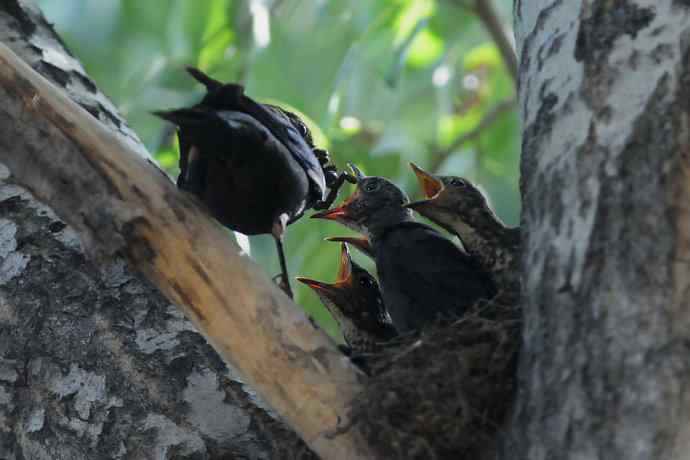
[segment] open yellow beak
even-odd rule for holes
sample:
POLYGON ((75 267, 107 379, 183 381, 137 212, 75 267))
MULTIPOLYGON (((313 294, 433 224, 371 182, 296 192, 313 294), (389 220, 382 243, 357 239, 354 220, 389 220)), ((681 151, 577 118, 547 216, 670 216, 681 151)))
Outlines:
POLYGON ((352 263, 347 244, 342 243, 337 279, 335 283, 327 283, 312 279, 303 277, 296 277, 297 281, 301 282, 317 292, 325 295, 336 303, 341 294, 351 289, 353 281, 352 272, 352 263))
POLYGON ((431 174, 425 171, 413 163, 409 163, 412 169, 417 177, 426 199, 433 199, 436 195, 443 190, 444 186, 442 182, 431 174))

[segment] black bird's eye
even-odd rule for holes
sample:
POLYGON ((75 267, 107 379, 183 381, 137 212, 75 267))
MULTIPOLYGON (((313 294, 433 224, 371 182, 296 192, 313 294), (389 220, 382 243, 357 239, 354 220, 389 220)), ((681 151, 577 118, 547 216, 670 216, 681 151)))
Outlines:
POLYGON ((457 178, 453 178, 450 183, 451 183, 451 185, 462 188, 466 186, 466 182, 464 180, 457 178))
POLYGON ((299 123, 299 131, 302 136, 306 137, 308 133, 308 130, 305 124, 303 123, 299 123))
POLYGON ((369 181, 365 183, 363 187, 366 192, 375 192, 380 186, 380 185, 379 181, 369 181))

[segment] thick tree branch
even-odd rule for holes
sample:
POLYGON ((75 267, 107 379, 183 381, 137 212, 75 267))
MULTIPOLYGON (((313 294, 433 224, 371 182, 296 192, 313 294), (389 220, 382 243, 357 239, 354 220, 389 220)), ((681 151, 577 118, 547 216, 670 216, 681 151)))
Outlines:
POLYGON ((121 253, 188 316, 224 359, 239 369, 249 381, 310 445, 323 458, 373 458, 371 454, 353 431, 333 437, 328 435, 346 415, 348 404, 360 388, 358 374, 336 349, 327 336, 315 328, 259 268, 248 260, 227 236, 227 231, 214 221, 187 195, 178 191, 168 177, 18 58, 5 45, 0 45, 0 152, 0 162, 7 164, 14 177, 50 206, 79 233, 87 250, 98 257, 121 253))
POLYGON ((609 459, 639 460, 688 458, 690 440, 690 363, 687 358, 690 339, 690 273, 687 262, 690 245, 687 206, 690 189, 688 174, 690 167, 690 6, 687 2, 635 0, 619 2, 526 1, 515 2, 516 41, 520 56, 520 108, 523 133, 521 166, 524 326, 519 371, 521 385, 510 433, 510 458, 609 459))

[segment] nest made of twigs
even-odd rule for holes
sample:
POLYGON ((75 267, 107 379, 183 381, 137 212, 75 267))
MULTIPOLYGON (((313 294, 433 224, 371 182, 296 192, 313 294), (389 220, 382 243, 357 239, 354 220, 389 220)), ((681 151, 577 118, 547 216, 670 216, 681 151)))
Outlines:
POLYGON ((438 323, 426 328, 419 334, 402 338, 388 344, 381 352, 366 358, 372 375, 351 408, 350 421, 363 436, 365 441, 376 449, 382 458, 411 459, 447 459, 478 458, 484 449, 491 445, 510 407, 515 391, 516 359, 520 341, 520 308, 491 303, 479 306, 470 314, 452 322, 438 323))

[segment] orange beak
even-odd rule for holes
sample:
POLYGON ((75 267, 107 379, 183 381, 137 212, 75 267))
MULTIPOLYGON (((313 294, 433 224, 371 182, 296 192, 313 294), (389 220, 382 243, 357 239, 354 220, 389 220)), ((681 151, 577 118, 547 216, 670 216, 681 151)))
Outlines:
POLYGON ((324 219, 333 220, 337 221, 348 217, 348 207, 354 200, 358 198, 359 194, 358 188, 355 192, 342 202, 340 206, 333 208, 329 210, 322 211, 312 215, 311 218, 317 218, 324 219))
POLYGON ((297 277, 297 280, 305 284, 314 291, 321 300, 322 304, 333 314, 337 314, 334 308, 341 309, 348 304, 348 296, 347 291, 341 282, 337 282, 332 284, 319 281, 307 278, 297 277))
POLYGON ((341 247, 340 261, 336 283, 327 283, 303 277, 296 277, 297 280, 305 284, 319 294, 323 294, 334 302, 338 303, 339 298, 343 296, 343 292, 347 291, 351 288, 353 280, 352 273, 352 261, 347 246, 344 242, 341 247))
POLYGON ((438 179, 431 174, 418 167, 414 163, 410 163, 410 165, 416 175, 424 193, 426 199, 433 199, 444 187, 443 183, 438 179))
POLYGON ((352 262, 348 247, 346 243, 341 243, 341 247, 340 262, 336 284, 345 287, 349 287, 352 282, 352 262))
POLYGON ((332 288, 331 284, 304 277, 296 277, 296 280, 304 284, 317 291, 328 291, 332 288))
POLYGON ((371 257, 373 257, 373 250, 367 237, 361 237, 353 236, 351 237, 326 237, 325 240, 327 241, 347 243, 350 244, 371 257))

